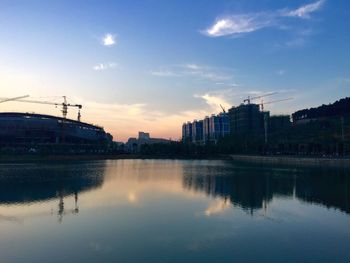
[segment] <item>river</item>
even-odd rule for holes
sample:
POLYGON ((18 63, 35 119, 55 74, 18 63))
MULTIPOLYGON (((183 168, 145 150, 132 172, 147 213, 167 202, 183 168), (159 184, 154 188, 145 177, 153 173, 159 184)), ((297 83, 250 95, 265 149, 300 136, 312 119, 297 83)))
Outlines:
POLYGON ((248 164, 229 161, 203 160, 104 160, 58 163, 0 164, 0 262, 9 262, 350 262, 350 171, 344 168, 306 167, 248 164))

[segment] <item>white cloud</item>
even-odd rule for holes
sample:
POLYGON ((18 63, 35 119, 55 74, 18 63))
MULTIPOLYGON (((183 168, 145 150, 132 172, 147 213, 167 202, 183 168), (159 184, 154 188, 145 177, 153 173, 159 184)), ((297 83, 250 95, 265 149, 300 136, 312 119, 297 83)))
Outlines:
POLYGON ((102 44, 105 46, 112 46, 116 44, 115 36, 109 33, 107 33, 102 39, 102 44))
POLYGON ((232 69, 226 68, 212 67, 203 65, 199 65, 194 63, 190 63, 186 64, 178 65, 167 66, 169 67, 164 67, 158 70, 151 71, 151 75, 162 77, 169 77, 173 76, 182 77, 192 77, 208 81, 212 81, 216 82, 221 81, 230 80, 233 78, 232 73, 232 69))
POLYGON ((310 14, 320 9, 324 3, 326 1, 324 0, 319 0, 319 1, 309 4, 302 6, 294 10, 287 11, 287 12, 283 14, 286 16, 303 18, 310 18, 310 14))
POLYGON ((217 18, 213 24, 204 30, 199 31, 203 34, 210 37, 237 36, 244 34, 253 32, 264 28, 271 27, 275 27, 281 29, 281 30, 290 28, 289 27, 281 23, 283 17, 310 18, 310 14, 320 9, 325 1, 326 0, 320 0, 314 3, 305 5, 293 10, 285 8, 285 9, 267 12, 254 13, 242 14, 235 14, 228 16, 221 17, 217 18))
POLYGON ((99 63, 94 66, 93 69, 97 71, 101 71, 106 70, 111 68, 115 68, 117 65, 117 64, 113 62, 108 62, 110 63, 99 63))
POLYGON ((154 70, 156 71, 151 71, 151 74, 155 76, 163 77, 178 76, 178 74, 172 71, 168 70, 154 70))
POLYGON ((217 19, 213 25, 201 32, 204 34, 211 37, 217 37, 229 35, 233 35, 252 32, 272 25, 274 20, 273 17, 267 14, 262 14, 257 13, 253 14, 234 15, 218 19, 217 19))
POLYGON ((210 92, 200 95, 194 95, 195 98, 199 98, 202 99, 210 106, 212 113, 219 112, 221 112, 222 111, 221 106, 222 106, 226 109, 227 109, 231 108, 232 104, 227 101, 223 95, 225 94, 215 93, 211 93, 210 92))

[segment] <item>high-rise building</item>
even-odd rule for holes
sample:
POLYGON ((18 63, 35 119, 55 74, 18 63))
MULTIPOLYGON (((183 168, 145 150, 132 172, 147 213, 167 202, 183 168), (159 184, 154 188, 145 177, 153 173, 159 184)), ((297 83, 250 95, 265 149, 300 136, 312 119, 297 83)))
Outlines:
POLYGON ((272 132, 277 131, 291 127, 291 124, 290 115, 274 115, 276 116, 271 116, 269 119, 269 130, 272 132))
POLYGON ((208 116, 206 116, 203 121, 203 139, 204 143, 208 142, 210 139, 209 133, 210 135, 209 124, 210 120, 208 116))
POLYGON ((186 122, 188 123, 184 123, 182 127, 182 140, 188 142, 192 142, 192 123, 190 122, 186 122))
POLYGON ((254 133, 262 133, 264 130, 264 113, 260 111, 258 104, 242 104, 237 107, 232 107, 229 111, 230 125, 231 133, 235 134, 254 133))
POLYGON ((183 123, 182 128, 182 141, 186 141, 186 128, 187 124, 185 123, 183 123))
POLYGON ((200 121, 194 120, 194 122, 192 124, 192 142, 197 143, 202 143, 203 141, 203 120, 198 120, 200 121))
POLYGON ((220 136, 223 137, 229 134, 230 134, 230 119, 228 114, 226 113, 221 113, 217 116, 219 117, 220 129, 220 136))
POLYGON ((209 140, 212 141, 217 142, 218 139, 230 133, 230 121, 229 116, 225 113, 221 113, 217 115, 212 115, 209 119, 209 140))

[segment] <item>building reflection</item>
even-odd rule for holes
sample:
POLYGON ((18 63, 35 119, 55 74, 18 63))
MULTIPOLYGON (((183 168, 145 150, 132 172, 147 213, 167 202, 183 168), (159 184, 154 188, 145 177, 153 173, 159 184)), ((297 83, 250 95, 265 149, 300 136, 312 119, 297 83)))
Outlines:
POLYGON ((105 165, 93 166, 86 164, 76 164, 72 165, 50 165, 44 166, 40 165, 36 168, 29 166, 15 166, 9 165, 8 167, 0 169, 0 205, 7 206, 15 206, 28 205, 38 203, 43 203, 55 200, 57 201, 57 212, 53 211, 50 214, 57 214, 59 222, 62 222, 63 216, 69 214, 79 214, 79 208, 78 202, 79 198, 79 194, 96 189, 102 186, 104 182, 105 170, 105 165), (65 199, 74 199, 74 208, 65 208, 65 199))
POLYGON ((233 204, 241 207, 248 212, 252 213, 256 210, 264 208, 272 201, 274 197, 295 198, 310 203, 316 203, 331 208, 335 208, 350 214, 350 175, 349 170, 345 170, 328 168, 285 168, 250 166, 249 167, 241 166, 224 166, 220 167, 216 166, 211 166, 193 167, 193 169, 184 169, 183 184, 184 188, 193 191, 198 191, 203 192, 212 197, 221 197, 228 200, 233 204))

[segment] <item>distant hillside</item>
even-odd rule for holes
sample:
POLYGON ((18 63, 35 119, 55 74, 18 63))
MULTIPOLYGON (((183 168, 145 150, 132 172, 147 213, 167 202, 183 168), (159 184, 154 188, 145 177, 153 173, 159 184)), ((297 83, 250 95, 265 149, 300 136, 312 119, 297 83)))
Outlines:
POLYGON ((323 105, 316 108, 305 109, 297 111, 291 115, 294 122, 295 121, 306 119, 309 119, 325 117, 339 116, 347 114, 350 114, 350 97, 348 97, 339 100, 331 104, 327 105, 323 105))

